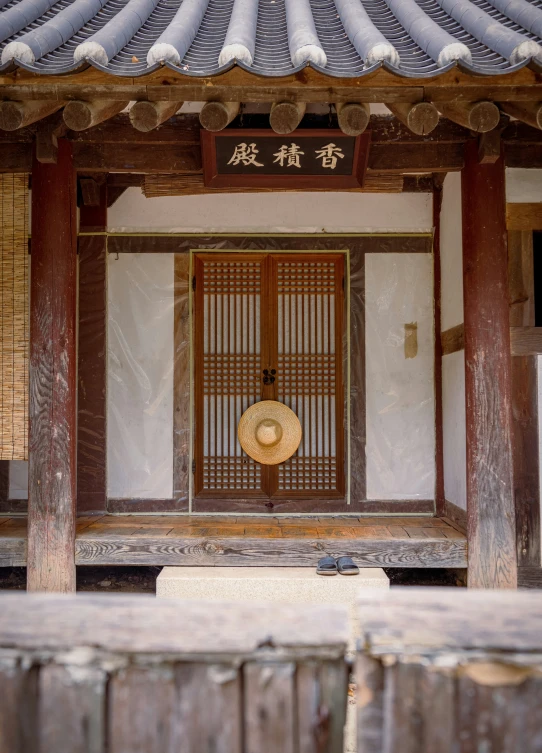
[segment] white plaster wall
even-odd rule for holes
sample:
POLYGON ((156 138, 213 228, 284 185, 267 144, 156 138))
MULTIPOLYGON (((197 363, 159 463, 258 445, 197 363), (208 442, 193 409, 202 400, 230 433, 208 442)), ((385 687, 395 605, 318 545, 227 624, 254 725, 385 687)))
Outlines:
POLYGON ((445 498, 466 511, 466 419, 465 396, 465 364, 464 351, 459 351, 443 357, 442 372, 443 414, 444 476, 445 498))
POLYGON ((112 498, 171 498, 173 493, 173 374, 174 254, 120 254, 118 259, 111 253, 108 258, 108 323, 107 438, 108 496, 112 498))
POLYGON ((506 168, 506 196, 507 202, 514 203, 533 203, 542 202, 542 169, 506 168))
POLYGON ((367 494, 369 499, 434 499, 435 481, 434 337, 433 284, 433 260, 430 254, 367 254, 365 275, 366 305, 367 473, 367 494), (418 352, 414 358, 405 358, 405 323, 417 323, 418 352))
POLYGON ((317 232, 340 233, 365 232, 426 232, 432 229, 431 194, 414 193, 410 194, 314 193, 292 193, 226 194, 195 196, 145 198, 138 187, 128 189, 108 212, 108 229, 112 232, 289 232, 310 233, 317 232))
POLYGON ((461 173, 450 173, 446 176, 443 186, 443 193, 441 213, 441 237, 440 241, 441 263, 441 325, 442 331, 446 330, 463 322, 462 236, 461 187, 461 173))

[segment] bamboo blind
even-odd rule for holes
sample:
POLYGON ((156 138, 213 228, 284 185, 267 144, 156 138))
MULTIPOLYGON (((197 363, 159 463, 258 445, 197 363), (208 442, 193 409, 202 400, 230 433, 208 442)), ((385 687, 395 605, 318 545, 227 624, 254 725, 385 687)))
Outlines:
POLYGON ((29 319, 28 300, 29 296, 28 239, 28 176, 24 174, 0 174, 0 362, 0 460, 28 459, 28 373, 29 319))

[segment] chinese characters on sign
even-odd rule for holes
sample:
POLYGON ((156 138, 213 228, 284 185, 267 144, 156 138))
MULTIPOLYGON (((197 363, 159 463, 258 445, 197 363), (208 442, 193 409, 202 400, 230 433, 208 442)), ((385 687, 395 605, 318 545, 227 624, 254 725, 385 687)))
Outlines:
POLYGON ((216 134, 203 131, 201 135, 203 151, 205 185, 211 187, 259 187, 299 189, 322 188, 353 188, 361 186, 367 162, 370 133, 357 137, 350 137, 335 129, 299 129, 289 136, 282 136, 265 129, 228 129, 216 134))
MULTIPOLYGON (((235 166, 242 164, 246 166, 251 165, 258 167, 264 167, 264 163, 257 162, 256 158, 259 153, 255 143, 251 143, 241 142, 235 146, 233 153, 227 164, 235 166)), ((289 146, 286 144, 282 144, 279 150, 273 154, 274 160, 274 164, 277 163, 282 167, 295 167, 301 169, 301 157, 305 155, 305 152, 301 150, 300 146, 292 142, 289 146)), ((344 154, 341 148, 332 143, 328 144, 315 151, 316 159, 321 160, 322 167, 326 169, 335 170, 339 159, 344 159, 344 154)))

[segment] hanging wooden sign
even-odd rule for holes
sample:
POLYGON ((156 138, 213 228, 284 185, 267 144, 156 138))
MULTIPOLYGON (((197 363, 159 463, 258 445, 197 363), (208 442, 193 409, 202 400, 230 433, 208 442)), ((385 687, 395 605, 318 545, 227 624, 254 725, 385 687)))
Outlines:
POLYGON ((370 142, 370 133, 366 132, 358 137, 349 137, 337 129, 297 130, 290 135, 281 136, 270 130, 227 129, 221 132, 215 133, 203 130, 201 136, 205 187, 214 188, 253 188, 304 189, 318 188, 331 190, 335 189, 358 188, 362 186, 366 169, 370 142))

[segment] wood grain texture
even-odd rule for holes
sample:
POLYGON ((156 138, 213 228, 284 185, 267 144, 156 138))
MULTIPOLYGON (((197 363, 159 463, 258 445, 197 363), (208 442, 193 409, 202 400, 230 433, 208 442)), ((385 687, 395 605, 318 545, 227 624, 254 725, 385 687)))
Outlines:
POLYGON ((38 669, 33 666, 23 666, 18 656, 12 650, 4 651, 0 648, 0 685, 2 689, 2 702, 0 706, 0 750, 4 753, 31 753, 38 749, 37 723, 38 669))
MULTIPOLYGON (((434 340, 435 430, 435 507, 437 515, 442 515, 445 500, 444 477, 444 440, 443 417, 443 381, 442 376, 443 366, 442 359, 443 351, 441 341, 437 335, 434 340)), ((434 317, 434 333, 441 333, 441 291, 442 287, 441 272, 441 217, 443 190, 443 180, 441 176, 435 174, 432 178, 432 207, 433 229, 433 275, 434 317)))
POLYGON ((451 354, 459 351, 464 350, 464 324, 459 324, 442 332, 440 338, 441 342, 442 354, 443 356, 451 354))
POLYGON ((30 319, 29 430, 29 519, 27 576, 29 590, 75 591, 74 537, 75 533, 76 381, 76 258, 75 175, 69 141, 60 139, 57 165, 34 162, 32 198, 32 263, 30 319))
POLYGON ((182 663, 175 667, 175 683, 176 693, 173 712, 174 724, 173 750, 184 750, 191 751, 202 750, 217 753, 243 753, 243 692, 241 671, 230 664, 206 664, 182 663))
POLYGON ((542 567, 538 566, 534 567, 518 567, 518 587, 524 589, 542 589, 542 567))
POLYGON ((103 753, 106 744, 105 713, 106 672, 96 668, 50 664, 40 669, 38 691, 39 749, 40 753, 103 753))
MULTIPOLYGON (((349 553, 360 566, 419 567, 466 567, 466 539, 462 533, 438 518, 395 517, 331 518, 238 518, 182 517, 158 516, 115 516, 80 518, 77 525, 76 564, 212 565, 233 566, 245 565, 302 566, 312 567, 325 552, 338 556, 349 553)), ((26 528, 24 519, 10 519, 0 526, 0 563, 6 566, 25 564, 26 528)))
POLYGON ((525 591, 509 591, 432 588, 390 589, 383 593, 365 591, 360 594, 358 612, 361 623, 361 636, 373 657, 389 653, 410 655, 454 651, 506 651, 511 653, 540 652, 542 640, 542 601, 538 595, 525 591))
MULTIPOLYGON (((509 250, 508 254, 511 350, 513 356, 511 365, 512 393, 514 487, 518 565, 537 567, 542 566, 541 537, 540 487, 538 411, 538 357, 532 350, 537 331, 535 325, 535 290, 533 244, 533 234, 529 231, 508 231, 509 250), (519 355, 523 349, 528 350, 530 346, 532 352, 519 355)), ((540 340, 539 346, 542 353, 542 329, 538 329, 540 340)))
POLYGON ((174 265, 174 389, 173 446, 174 450, 173 465, 173 493, 176 510, 188 510, 190 474, 191 476, 190 459, 190 339, 189 294, 190 279, 189 258, 188 254, 175 254, 174 265))
POLYGON ((515 588, 517 583, 516 543, 512 456, 511 370, 508 289, 508 267, 505 216, 505 189, 504 160, 482 166, 478 163, 476 141, 470 140, 466 147, 466 165, 462 178, 463 255, 467 438, 467 505, 469 552, 469 586, 483 588, 515 588))
POLYGON ((106 339, 107 318, 106 307, 107 264, 106 238, 102 236, 85 236, 79 238, 79 291, 78 314, 79 318, 78 379, 77 466, 77 508, 79 513, 105 511, 107 494, 106 479, 106 339))
POLYGON ((121 670, 110 679, 108 690, 108 709, 107 736, 109 753, 163 753, 174 749, 175 699, 175 691, 173 670, 169 667, 147 669, 139 667, 129 667, 121 670))
POLYGON ((512 326, 510 330, 511 348, 511 354, 516 357, 535 356, 542 354, 542 327, 528 326, 512 326))
POLYGON ((296 731, 295 674, 295 664, 290 663, 272 663, 245 664, 243 678, 245 694, 244 716, 245 720, 245 743, 247 753, 296 753, 297 748, 296 731))
POLYGON ((381 753, 384 749, 384 687, 385 683, 384 670, 381 662, 359 650, 356 657, 355 673, 357 688, 357 749, 359 753, 381 753))
POLYGON ((106 595, 87 595, 73 599, 64 595, 34 594, 30 602, 28 595, 14 592, 2 596, 4 609, 0 613, 0 646, 16 646, 23 651, 33 649, 63 651, 77 647, 89 646, 101 651, 133 655, 137 653, 153 653, 170 654, 170 660, 203 661, 216 664, 220 656, 228 655, 230 659, 242 657, 256 660, 262 657, 262 648, 268 647, 289 656, 307 656, 307 649, 312 658, 342 658, 349 635, 346 608, 337 605, 237 604, 215 603, 210 611, 208 603, 201 601, 186 601, 181 610, 177 599, 155 599, 151 597, 116 595, 114 601, 106 595), (137 625, 137 630, 119 630, 119 626, 137 625), (32 610, 32 620, 29 620, 29 604, 32 610))
POLYGON ((513 231, 527 231, 542 230, 542 203, 507 203, 506 208, 506 221, 507 229, 513 231))

